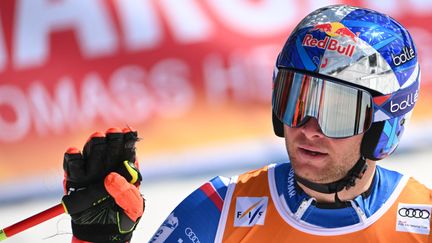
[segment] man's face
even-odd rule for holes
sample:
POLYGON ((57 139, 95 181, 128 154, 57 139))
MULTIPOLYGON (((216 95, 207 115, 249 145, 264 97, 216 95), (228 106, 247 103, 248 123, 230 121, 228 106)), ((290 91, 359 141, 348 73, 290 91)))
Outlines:
POLYGON ((291 163, 296 174, 301 177, 317 183, 329 183, 343 178, 354 165, 360 157, 360 147, 363 136, 363 134, 347 138, 337 139, 328 138, 322 133, 315 118, 311 118, 308 122, 298 128, 291 128, 284 124, 285 142, 291 163))

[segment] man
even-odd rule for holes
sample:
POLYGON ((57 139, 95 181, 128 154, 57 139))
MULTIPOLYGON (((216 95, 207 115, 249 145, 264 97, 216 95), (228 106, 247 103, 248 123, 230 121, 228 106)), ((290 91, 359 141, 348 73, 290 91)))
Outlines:
MULTIPOLYGON (((273 81, 273 124, 276 135, 284 137, 290 163, 275 164, 231 178, 217 177, 201 186, 178 205, 150 240, 152 242, 378 242, 432 242, 430 231, 431 225, 432 191, 411 178, 378 166, 375 162, 389 156, 397 146, 417 100, 420 81, 420 71, 417 59, 417 51, 409 34, 398 22, 387 16, 371 10, 343 5, 337 5, 318 9, 304 18, 291 34, 277 58, 273 81)), ((137 195, 137 188, 124 180, 116 184, 105 183, 106 192, 100 193, 105 198, 113 198, 117 204, 110 204, 119 214, 127 214, 132 231, 142 211, 143 204, 139 200, 132 204, 116 202, 129 195, 137 195), (113 193, 121 185, 127 188, 121 195, 113 193), (139 212, 130 215, 131 211, 139 212)), ((64 199, 76 197, 90 188, 89 184, 114 176, 119 179, 130 177, 131 172, 138 171, 131 164, 126 163, 118 168, 127 168, 125 172, 113 173, 109 167, 96 179, 78 186, 67 186, 69 193, 64 199)), ((72 213, 73 224, 77 225, 74 235, 79 239, 92 241, 92 235, 80 233, 87 228, 95 227, 90 217, 84 221, 72 213)), ((71 165, 69 157, 78 151, 72 149, 66 155, 65 168, 71 165)), ((83 212, 100 212, 96 205, 85 207, 83 212)), ((119 146, 110 146, 121 155, 124 147, 122 141, 119 146)), ((134 161, 134 156, 119 156, 128 161, 134 161)), ((109 161, 121 160, 117 156, 109 155, 109 161)), ((115 232, 111 230, 109 235, 121 235, 121 229, 115 232)), ((66 208, 78 201, 70 200, 66 208)), ((98 226, 102 229, 105 221, 101 220, 98 226)), ((110 139, 103 139, 104 143, 110 144, 110 139)), ((107 232, 93 232, 103 236, 107 232)), ((105 148, 102 152, 113 151, 105 148)))

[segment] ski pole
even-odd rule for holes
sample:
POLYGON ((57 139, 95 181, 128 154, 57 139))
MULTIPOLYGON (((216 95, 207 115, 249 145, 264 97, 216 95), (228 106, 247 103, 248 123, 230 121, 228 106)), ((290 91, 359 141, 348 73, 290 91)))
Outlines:
POLYGON ((14 235, 32 227, 50 219, 61 214, 65 212, 63 205, 60 203, 52 207, 34 215, 21 221, 7 227, 3 229, 0 229, 0 241, 2 241, 14 235))

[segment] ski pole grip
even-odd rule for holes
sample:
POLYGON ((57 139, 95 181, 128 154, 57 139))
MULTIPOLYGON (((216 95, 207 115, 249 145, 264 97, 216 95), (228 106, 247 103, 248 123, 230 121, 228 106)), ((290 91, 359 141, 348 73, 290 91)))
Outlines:
POLYGON ((60 203, 56 205, 39 213, 32 216, 14 224, 5 228, 0 230, 0 241, 4 240, 14 235, 32 227, 50 219, 59 215, 65 212, 64 206, 60 203))

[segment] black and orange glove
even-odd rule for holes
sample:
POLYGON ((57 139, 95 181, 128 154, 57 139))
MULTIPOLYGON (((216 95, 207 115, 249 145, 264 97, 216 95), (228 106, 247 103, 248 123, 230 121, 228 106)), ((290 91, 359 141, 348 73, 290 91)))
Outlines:
POLYGON ((137 132, 127 128, 123 129, 109 128, 105 134, 99 132, 92 134, 86 143, 82 153, 76 148, 69 148, 65 154, 63 166, 65 173, 64 187, 65 195, 62 200, 65 209, 72 219, 73 242, 129 242, 145 208, 144 200, 139 191, 139 186, 141 179, 135 153, 135 144, 138 140, 137 132))

